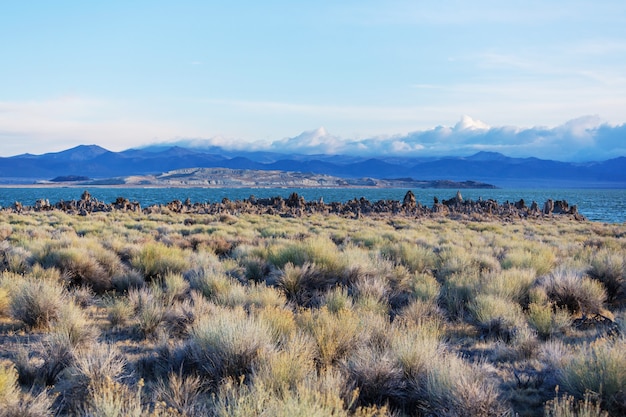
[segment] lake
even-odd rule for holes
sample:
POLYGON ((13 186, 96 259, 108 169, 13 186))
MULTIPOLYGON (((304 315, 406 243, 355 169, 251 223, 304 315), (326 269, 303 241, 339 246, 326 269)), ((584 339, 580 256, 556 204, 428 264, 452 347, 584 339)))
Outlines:
MULTIPOLYGON (((295 191, 308 201, 322 198, 326 203, 334 201, 342 202, 363 197, 371 201, 386 200, 402 200, 408 189, 306 188, 119 188, 86 187, 82 188, 53 188, 39 187, 12 188, 0 188, 0 207, 9 207, 17 201, 25 205, 33 205, 39 199, 47 199, 52 203, 64 200, 78 200, 84 190, 88 190, 92 197, 109 204, 119 197, 124 197, 140 203, 142 207, 158 204, 164 204, 177 199, 183 201, 189 198, 192 203, 219 202, 223 199, 238 200, 246 199, 253 195, 258 198, 280 196, 285 198, 295 191)), ((534 200, 542 207, 546 199, 565 200, 571 205, 577 205, 580 213, 592 221, 611 223, 626 223, 626 190, 622 189, 466 189, 460 191, 465 199, 492 199, 502 203, 506 201, 513 202, 523 199, 529 205, 534 200)), ((448 189, 413 189, 416 199, 424 205, 432 205, 434 196, 441 200, 451 198, 456 194, 456 190, 448 189)))

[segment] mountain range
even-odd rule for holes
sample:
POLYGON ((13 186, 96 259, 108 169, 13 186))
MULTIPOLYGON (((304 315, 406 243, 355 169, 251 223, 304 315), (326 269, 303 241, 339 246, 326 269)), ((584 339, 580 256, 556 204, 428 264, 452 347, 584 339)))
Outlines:
POLYGON ((367 157, 344 155, 319 155, 287 154, 263 151, 230 151, 214 146, 200 149, 175 146, 157 146, 113 152, 96 145, 82 145, 64 151, 39 155, 25 154, 0 158, 0 184, 27 184, 62 176, 78 176, 96 179, 116 178, 134 175, 152 175, 185 168, 219 168, 284 171, 331 175, 342 178, 363 178, 390 179, 405 178, 430 181, 434 180, 471 181, 487 182, 502 187, 541 188, 588 187, 626 188, 626 156, 602 161, 580 163, 532 158, 512 158, 496 152, 479 152, 470 156, 454 156, 425 158, 407 157, 367 157))

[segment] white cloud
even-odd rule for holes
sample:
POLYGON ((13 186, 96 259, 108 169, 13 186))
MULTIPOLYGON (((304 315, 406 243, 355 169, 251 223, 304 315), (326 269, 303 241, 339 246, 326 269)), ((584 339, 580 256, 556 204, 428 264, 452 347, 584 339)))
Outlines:
POLYGON ((490 126, 483 122, 479 120, 472 119, 470 116, 464 115, 459 122, 455 125, 454 130, 457 131, 482 131, 489 130, 490 126))
MULTIPOLYGON (((383 134, 374 133, 358 135, 335 134, 321 128, 295 136, 278 139, 266 137, 262 140, 235 134, 207 135, 215 118, 208 123, 198 123, 198 119, 180 120, 141 113, 130 105, 123 106, 116 102, 86 99, 78 97, 63 97, 39 102, 0 102, 0 156, 10 156, 25 152, 38 153, 58 151, 82 144, 97 144, 113 151, 119 151, 143 145, 176 141, 184 145, 200 147, 217 146, 233 150, 267 150, 277 152, 316 154, 341 154, 371 156, 393 155, 410 156, 468 155, 481 150, 498 151, 510 156, 528 157, 532 156, 563 160, 597 160, 626 155, 626 125, 604 120, 597 116, 578 117, 556 126, 515 127, 491 124, 469 116, 462 116, 458 122, 432 128, 408 129, 400 133, 396 126, 425 125, 438 110, 421 106, 403 107, 296 105, 277 102, 221 102, 220 107, 230 105, 240 110, 247 108, 252 114, 261 115, 269 126, 277 120, 288 120, 281 130, 291 129, 313 119, 328 120, 333 127, 342 125, 362 126, 372 121, 383 134)), ((455 109, 447 108, 439 117, 444 117, 455 109)), ((548 110, 557 104, 547 102, 544 106, 548 110)), ((247 120, 241 112, 236 120, 247 120)), ((507 116, 514 120, 515 111, 507 116)), ((584 96, 584 90, 576 92, 584 96)), ((203 109, 202 114, 211 114, 203 109)))
POLYGON ((344 140, 327 132, 323 128, 313 131, 305 132, 295 137, 276 141, 269 146, 271 150, 310 154, 344 154, 368 156, 386 155, 405 156, 426 156, 469 155, 479 151, 496 151, 512 157, 538 157, 548 159, 583 161, 607 159, 626 155, 626 147, 623 143, 623 138, 626 132, 626 124, 618 125, 611 125, 603 121, 597 116, 587 116, 574 119, 554 128, 542 127, 520 128, 507 126, 503 127, 491 127, 485 123, 464 115, 459 122, 452 127, 439 126, 433 129, 412 132, 405 135, 374 137, 357 140, 344 140))

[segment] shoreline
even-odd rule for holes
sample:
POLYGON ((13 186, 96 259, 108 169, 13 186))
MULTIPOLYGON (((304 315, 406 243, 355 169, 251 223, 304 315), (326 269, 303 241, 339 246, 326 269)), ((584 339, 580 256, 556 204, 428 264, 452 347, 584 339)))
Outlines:
POLYGON ((92 197, 86 189, 82 194, 80 200, 60 201, 52 204, 48 199, 39 198, 33 206, 24 205, 18 201, 2 210, 18 213, 41 212, 59 210, 69 214, 77 214, 85 216, 89 214, 116 211, 142 213, 148 215, 165 211, 187 214, 257 214, 278 215, 284 217, 300 217, 316 214, 329 215, 333 214, 357 219, 370 216, 399 216, 420 218, 435 217, 465 218, 475 220, 497 219, 510 221, 516 219, 542 219, 558 217, 578 221, 587 221, 586 217, 579 213, 576 205, 571 206, 564 200, 547 199, 541 207, 534 201, 529 205, 522 199, 513 203, 505 202, 501 204, 492 199, 464 200, 459 189, 453 198, 440 200, 434 196, 432 206, 423 205, 417 201, 414 193, 408 190, 402 200, 387 200, 369 201, 363 197, 345 202, 324 202, 321 198, 316 201, 307 201, 295 191, 287 198, 277 196, 266 198, 258 198, 251 196, 246 199, 234 200, 224 197, 221 202, 209 203, 192 203, 188 197, 184 202, 177 199, 164 204, 156 204, 144 207, 138 202, 121 197, 109 204, 92 197))

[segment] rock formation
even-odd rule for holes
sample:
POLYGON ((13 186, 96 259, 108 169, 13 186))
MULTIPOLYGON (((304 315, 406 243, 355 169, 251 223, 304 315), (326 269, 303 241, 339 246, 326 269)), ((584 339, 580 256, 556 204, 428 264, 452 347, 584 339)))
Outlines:
POLYGON ((99 212, 124 211, 148 214, 166 212, 197 214, 222 214, 239 215, 244 213, 277 215, 295 217, 313 214, 332 214, 352 218, 360 218, 364 216, 405 216, 418 218, 447 216, 452 218, 478 220, 487 219, 507 220, 533 218, 537 219, 558 217, 582 221, 587 219, 578 212, 576 205, 571 206, 565 201, 547 200, 541 210, 534 200, 529 208, 522 199, 515 203, 505 202, 501 204, 491 199, 474 201, 463 199, 460 192, 450 199, 441 201, 434 196, 432 208, 420 204, 412 191, 408 191, 401 202, 396 200, 381 200, 373 202, 363 198, 350 200, 344 203, 338 202, 325 203, 322 199, 308 202, 301 196, 294 192, 286 200, 281 197, 259 198, 252 196, 248 199, 232 201, 227 198, 215 203, 192 203, 188 198, 186 201, 174 200, 166 204, 149 206, 142 209, 139 203, 120 197, 110 204, 99 201, 85 191, 78 201, 60 201, 54 204, 44 199, 40 199, 32 206, 25 206, 17 201, 12 207, 3 209, 18 213, 22 213, 58 210, 71 214, 86 215, 99 212))

